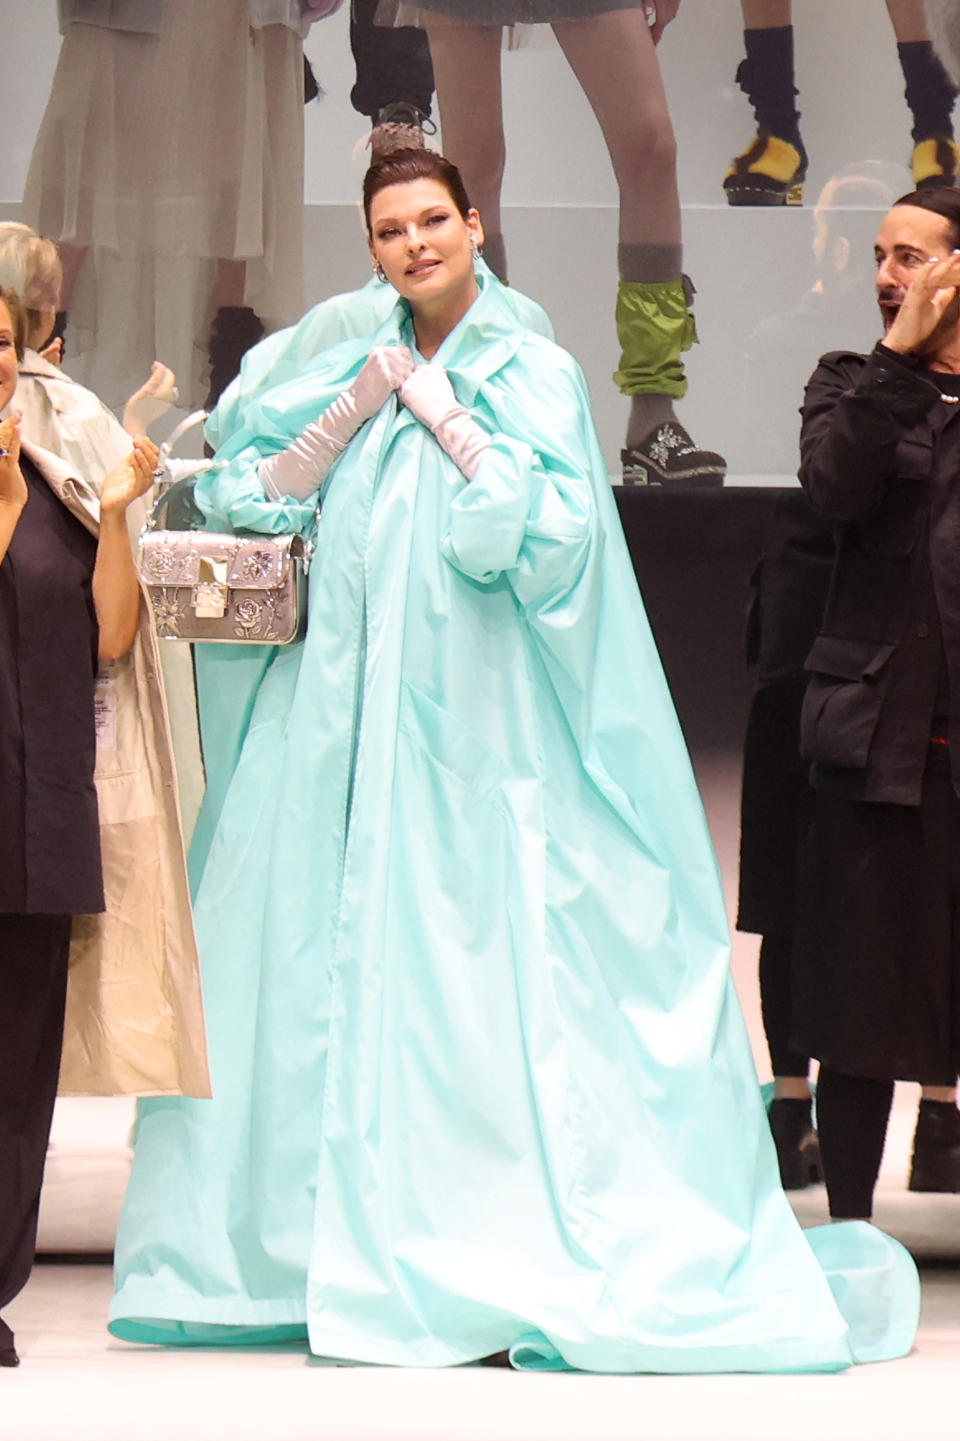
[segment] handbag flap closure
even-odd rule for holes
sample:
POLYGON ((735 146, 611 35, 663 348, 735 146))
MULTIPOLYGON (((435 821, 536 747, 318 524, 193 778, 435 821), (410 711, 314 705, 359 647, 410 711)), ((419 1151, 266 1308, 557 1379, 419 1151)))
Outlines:
POLYGON ((156 531, 143 534, 140 543, 140 568, 142 579, 148 584, 171 586, 190 586, 210 582, 246 590, 273 590, 286 583, 292 556, 303 554, 303 543, 299 536, 239 536, 204 532, 156 531))
POLYGON ((285 581, 289 567, 292 536, 271 538, 268 544, 260 537, 237 539, 226 583, 234 588, 255 589, 275 589, 285 581))

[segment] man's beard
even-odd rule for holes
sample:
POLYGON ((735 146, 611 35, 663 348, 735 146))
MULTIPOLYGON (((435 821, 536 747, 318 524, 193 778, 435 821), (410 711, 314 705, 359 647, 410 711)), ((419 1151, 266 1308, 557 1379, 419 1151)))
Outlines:
MULTIPOLYGON (((919 356, 931 356, 943 348, 948 341, 954 338, 960 339, 960 291, 958 291, 948 305, 936 327, 913 353, 919 356)), ((886 335, 896 319, 896 314, 882 308, 884 303, 899 299, 901 305, 903 297, 894 291, 885 291, 877 294, 886 335)))

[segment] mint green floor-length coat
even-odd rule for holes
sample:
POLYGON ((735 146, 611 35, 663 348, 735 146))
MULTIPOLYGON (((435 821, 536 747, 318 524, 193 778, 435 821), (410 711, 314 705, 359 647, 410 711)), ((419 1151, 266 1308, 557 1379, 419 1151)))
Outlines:
MULTIPOLYGON (((728 936, 718 874, 695 784, 624 544, 578 367, 566 353, 521 326, 501 285, 492 280, 435 357, 492 441, 470 485, 395 396, 357 435, 324 483, 304 643, 278 651, 207 647, 200 661, 204 733, 212 781, 193 865, 215 1099, 150 1101, 141 1107, 132 1180, 119 1231, 111 1331, 129 1340, 244 1342, 306 1335, 317 1355, 386 1364, 448 1365, 509 1349, 517 1365, 628 1372, 832 1369, 909 1349, 917 1317, 916 1270, 898 1245, 866 1225, 842 1225, 805 1239, 783 1194, 729 967, 728 936)), ((197 490, 212 527, 312 531, 314 504, 264 498, 256 465, 285 445, 355 377, 373 344, 414 343, 402 302, 374 335, 325 350, 279 388, 250 396, 219 454, 231 463, 197 490)))

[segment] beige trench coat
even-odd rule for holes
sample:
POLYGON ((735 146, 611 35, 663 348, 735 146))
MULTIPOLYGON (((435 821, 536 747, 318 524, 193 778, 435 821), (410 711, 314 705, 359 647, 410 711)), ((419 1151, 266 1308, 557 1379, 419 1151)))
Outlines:
MULTIPOLYGON (((22 412, 21 434, 33 444, 53 453, 91 484, 97 495, 105 475, 131 452, 131 439, 110 410, 90 391, 28 348, 21 361, 15 397, 4 415, 16 408, 22 412)), ((189 845, 204 792, 204 783, 191 652, 188 644, 166 640, 160 649, 165 697, 172 729, 179 802, 185 840, 189 845)), ((127 509, 128 527, 134 542, 149 512, 147 501, 142 498, 127 509)))
MULTIPOLYGON (((210 1096, 198 955, 193 929, 169 727, 161 683, 159 650, 146 598, 142 598, 139 634, 129 654, 103 668, 97 691, 97 785, 106 913, 74 918, 60 1094, 114 1095, 121 1094, 210 1096)), ((24 451, 65 506, 95 535, 99 527, 96 493, 55 455, 25 442, 24 451)))

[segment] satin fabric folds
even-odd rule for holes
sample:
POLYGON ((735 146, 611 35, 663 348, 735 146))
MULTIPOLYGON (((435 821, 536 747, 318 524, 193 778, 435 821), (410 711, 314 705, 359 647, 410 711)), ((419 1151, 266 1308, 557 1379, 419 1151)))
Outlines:
MULTIPOLYGON (((909 1349, 917 1317, 917 1274, 905 1252, 869 1226, 832 1227, 822 1265, 783 1196, 743 1024, 731 982, 725 909, 700 802, 623 540, 578 367, 567 354, 519 325, 508 293, 493 279, 438 353, 460 400, 494 437, 470 486, 395 397, 359 433, 327 477, 311 573, 307 639, 284 651, 202 647, 199 672, 209 787, 192 859, 215 1091, 213 1101, 161 1100, 141 1104, 132 1180, 120 1227, 111 1331, 126 1339, 181 1343, 272 1340, 306 1335, 315 1354, 389 1365, 447 1366, 509 1349, 516 1365, 616 1372, 827 1370, 909 1349)), ((281 387, 247 397, 199 498, 212 526, 313 534, 315 505, 265 499, 256 463, 283 447, 355 377, 373 344, 413 343, 407 309, 400 302, 375 334, 324 350, 281 387)))

